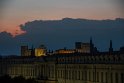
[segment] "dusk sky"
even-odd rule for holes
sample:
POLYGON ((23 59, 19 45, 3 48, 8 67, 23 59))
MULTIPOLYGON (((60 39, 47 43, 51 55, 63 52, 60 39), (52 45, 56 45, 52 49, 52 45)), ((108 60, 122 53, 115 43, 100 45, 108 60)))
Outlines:
MULTIPOLYGON (((0 50, 1 54, 15 54, 19 54, 19 46, 21 46, 24 41, 27 43, 29 42, 33 44, 40 44, 40 42, 46 43, 51 49, 56 44, 57 44, 61 43, 61 46, 56 46, 55 48, 63 47, 64 45, 62 44, 69 45, 75 44, 74 43, 74 42, 79 41, 88 41, 91 36, 95 39, 96 39, 96 43, 99 43, 97 46, 100 48, 104 45, 108 44, 110 39, 115 40, 116 45, 115 47, 119 48, 119 47, 124 45, 124 41, 123 37, 124 33, 124 19, 115 19, 118 18, 124 18, 124 12, 123 8, 124 0, 1 0, 0 3, 0 50), (88 19, 90 20, 86 21, 88 20, 82 20, 80 21, 81 25, 77 25, 79 20, 81 20, 77 18, 88 19), (40 20, 52 20, 51 22, 47 21, 43 22, 40 20), (70 18, 74 18, 72 19, 62 19, 67 17, 70 18), (55 43, 58 37, 59 43, 55 43), (66 24, 66 21, 71 23, 70 24, 66 24), (66 42, 61 40, 67 40, 65 41, 69 43, 64 43, 66 42), (89 22, 89 25, 84 24, 89 22), (65 29, 69 27, 68 31, 65 29), (71 39, 72 36, 76 38, 71 39), (44 23, 48 24, 47 27, 44 23), (61 30, 62 29, 63 32, 61 34, 61 30), (60 24, 62 23, 60 22, 65 23, 65 24, 60 24), (60 29, 56 29, 57 27, 60 28, 60 29), (38 23, 43 23, 43 25, 38 23), (21 24, 24 25, 20 27, 21 24), (39 38, 37 34, 41 35, 39 36, 39 38), (34 21, 34 20, 38 20, 39 21, 34 21), (32 24, 36 24, 35 26, 32 24), (86 29, 88 26, 88 30, 86 29), (101 27, 101 29, 99 28, 97 27, 101 27), (74 33, 74 31, 78 31, 74 33), (100 44, 104 44, 100 46, 100 44), (110 20, 107 19, 112 19, 110 20), (38 30, 35 29, 40 29, 38 30), (11 36, 13 35, 14 37, 11 36), (84 39, 82 38, 85 37, 84 39), (9 39, 9 44, 8 42, 9 39), (10 48, 13 47, 12 49, 10 48)), ((108 48, 107 46, 104 48, 108 48)))
POLYGON ((122 0, 1 0, 0 3, 1 6, 0 11, 1 16, 0 23, 0 32, 5 31, 10 32, 13 34, 22 33, 22 32, 19 27, 20 24, 23 24, 28 21, 37 20, 41 19, 44 20, 50 20, 61 19, 66 17, 75 18, 95 19, 111 19, 120 18, 124 18, 124 16, 122 8, 123 8, 122 6, 124 1, 122 0))

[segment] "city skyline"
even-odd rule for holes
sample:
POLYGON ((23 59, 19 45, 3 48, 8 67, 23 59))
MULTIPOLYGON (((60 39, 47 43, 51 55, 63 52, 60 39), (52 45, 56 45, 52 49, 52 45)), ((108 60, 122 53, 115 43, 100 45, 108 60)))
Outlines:
POLYGON ((68 48, 72 48, 74 47, 73 43, 76 42, 88 42, 90 37, 94 38, 93 39, 93 42, 98 49, 98 50, 102 51, 106 51, 108 50, 109 42, 111 39, 113 42, 113 46, 114 50, 118 50, 121 46, 124 46, 124 38, 123 40, 124 30, 123 26, 124 22, 124 19, 118 18, 114 20, 96 20, 80 19, 64 18, 61 20, 39 20, 32 21, 25 23, 26 24, 20 26, 22 30, 26 32, 26 33, 14 37, 10 34, 6 32, 4 32, 0 33, 0 54, 2 55, 15 54, 19 55, 20 54, 20 50, 19 50, 21 45, 28 45, 32 46, 33 45, 37 47, 39 45, 44 44, 48 49, 53 50, 62 48, 66 47, 68 48))
POLYGON ((123 11, 124 5, 124 0, 0 0, 0 82, 29 83, 27 82, 34 83, 124 83, 124 9, 123 11))
POLYGON ((5 56, 7 57, 1 56, 0 59, 0 80, 6 82, 9 78, 9 82, 13 81, 13 79, 16 79, 14 82, 19 81, 20 83, 24 82, 25 83, 27 83, 27 81, 25 82, 24 80, 27 79, 34 79, 30 81, 30 83, 36 81, 36 83, 90 83, 88 82, 92 83, 96 82, 101 83, 105 82, 106 83, 124 83, 124 70, 123 72, 124 64, 124 47, 120 48, 120 50, 118 51, 113 51, 112 41, 110 39, 109 47, 109 51, 105 52, 101 52, 97 51, 97 50, 93 43, 92 38, 91 38, 89 43, 76 42, 75 45, 75 49, 61 49, 57 50, 54 52, 46 52, 44 46, 42 46, 39 48, 33 49, 35 48, 28 48, 28 46, 21 46, 21 56, 5 56), (21 78, 23 78, 23 80, 24 81, 20 82, 21 78))
POLYGON ((1 0, 0 3, 0 53, 1 55, 16 54, 20 54, 19 49, 21 45, 33 45, 37 47, 37 46, 41 44, 46 44, 47 48, 55 50, 55 49, 67 47, 68 48, 74 48, 73 43, 76 42, 88 42, 90 37, 92 37, 95 45, 101 51, 107 51, 108 49, 109 44, 109 40, 113 40, 113 45, 114 51, 118 49, 122 46, 124 46, 124 41, 123 37, 124 33, 124 16, 123 5, 124 1, 120 0, 10 0, 1 0))

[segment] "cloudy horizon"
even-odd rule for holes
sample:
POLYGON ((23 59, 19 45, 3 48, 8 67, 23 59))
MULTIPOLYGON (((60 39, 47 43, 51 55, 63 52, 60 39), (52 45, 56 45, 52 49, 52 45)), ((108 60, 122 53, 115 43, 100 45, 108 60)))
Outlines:
POLYGON ((95 46, 101 51, 107 51, 108 49, 109 44, 109 40, 113 40, 113 46, 114 50, 119 50, 120 46, 124 46, 124 37, 123 39, 124 31, 124 11, 123 9, 124 5, 124 0, 1 0, 0 3, 0 54, 4 55, 11 54, 15 54, 19 55, 20 53, 20 46, 23 45, 27 45, 32 46, 32 44, 36 47, 41 44, 45 44, 46 45, 48 49, 53 49, 53 50, 66 47, 69 48, 74 48, 74 43, 78 41, 85 42, 89 42, 90 37, 92 36, 95 46))
POLYGON ((124 14, 123 5, 124 1, 122 0, 1 0, 0 3, 0 32, 6 31, 14 35, 21 34, 23 33, 20 29, 19 25, 22 24, 23 24, 28 21, 44 19, 42 20, 54 20, 63 18, 67 17, 72 18, 77 18, 94 19, 98 20, 107 19, 124 18, 124 14))
POLYGON ((9 33, 5 32, 0 33, 0 54, 2 55, 15 54, 20 55, 20 46, 23 45, 29 45, 30 48, 33 44, 35 46, 33 47, 38 47, 39 45, 44 44, 48 49, 53 50, 61 49, 65 47, 70 48, 68 49, 73 49, 74 47, 75 42, 89 42, 90 40, 90 38, 91 36, 95 45, 98 49, 100 51, 108 51, 109 47, 109 41, 112 40, 113 42, 113 46, 114 50, 119 50, 120 47, 124 46, 124 37, 123 39, 124 31, 124 19, 118 18, 114 20, 95 20, 81 19, 63 18, 65 19, 57 20, 37 20, 26 22, 26 23, 21 25, 20 28, 22 30, 26 32, 24 33, 14 37, 9 33))

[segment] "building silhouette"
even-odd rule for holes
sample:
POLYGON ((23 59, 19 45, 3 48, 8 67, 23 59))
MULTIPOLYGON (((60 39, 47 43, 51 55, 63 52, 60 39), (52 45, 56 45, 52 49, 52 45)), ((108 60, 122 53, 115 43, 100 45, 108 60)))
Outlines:
POLYGON ((113 52, 112 41, 113 40, 110 40, 110 44, 109 51, 111 54, 113 52))
POLYGON ((33 55, 27 56, 28 53, 27 52, 28 47, 26 46, 22 46, 21 49, 21 56, 12 56, 4 57, 0 58, 0 74, 1 76, 7 74, 9 74, 11 77, 20 76, 20 75, 25 77, 26 78, 34 78, 38 80, 39 82, 48 83, 124 83, 124 47, 122 47, 117 51, 113 51, 112 42, 112 40, 110 40, 110 44, 108 52, 99 52, 92 42, 92 40, 91 38, 89 43, 76 42, 75 44, 75 48, 73 49, 65 49, 67 48, 57 50, 53 52, 42 51, 38 50, 39 51, 38 54, 34 52, 34 56, 36 57, 30 57, 33 55), (38 57, 36 56, 35 55, 38 55, 39 56, 40 53, 39 52, 43 52, 43 56, 38 57), (45 57, 44 55, 45 53, 45 57))
POLYGON ((27 56, 31 55, 31 51, 29 51, 28 46, 21 46, 21 56, 27 56))

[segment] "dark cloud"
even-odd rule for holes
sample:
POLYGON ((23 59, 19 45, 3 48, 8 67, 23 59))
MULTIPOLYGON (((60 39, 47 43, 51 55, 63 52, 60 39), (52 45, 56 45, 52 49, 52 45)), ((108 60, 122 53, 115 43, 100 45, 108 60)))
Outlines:
POLYGON ((17 50, 17 44, 18 42, 14 39, 10 33, 5 32, 1 32, 0 35, 0 54, 6 55, 7 54, 17 54, 18 53, 17 50))
POLYGON ((49 20, 45 21, 41 20, 37 20, 25 23, 24 25, 21 25, 21 29, 27 32, 26 33, 18 36, 17 36, 14 38, 11 37, 10 34, 4 32, 0 34, 0 40, 3 40, 1 41, 0 42, 0 49, 6 48, 6 51, 10 51, 13 50, 12 53, 15 49, 17 50, 16 53, 18 52, 19 54, 19 49, 20 45, 32 45, 37 46, 41 44, 45 44, 49 49, 56 49, 65 47, 70 48, 74 48, 74 44, 76 41, 89 42, 91 35, 96 46, 97 47, 101 50, 108 50, 109 42, 110 38, 111 39, 113 40, 114 48, 119 49, 119 47, 124 45, 124 36, 123 38, 124 32, 124 19, 118 19, 120 18, 113 20, 96 20, 78 19, 65 18, 61 20, 49 20), (5 39, 3 38, 6 37, 5 39), (12 49, 9 49, 10 48, 12 49))

